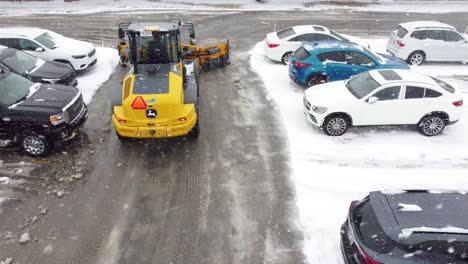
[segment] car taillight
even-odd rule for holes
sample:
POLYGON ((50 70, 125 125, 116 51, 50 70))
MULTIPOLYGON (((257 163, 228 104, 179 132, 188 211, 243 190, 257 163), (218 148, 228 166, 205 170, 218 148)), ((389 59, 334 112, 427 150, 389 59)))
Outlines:
POLYGON ((296 62, 295 63, 296 67, 301 68, 306 68, 312 65, 308 63, 296 62))
POLYGON ((132 103, 131 107, 134 109, 138 110, 139 109, 146 109, 147 107, 147 105, 145 101, 142 96, 137 96, 132 103))
POLYGON ((399 47, 403 47, 407 44, 405 44, 399 40, 397 40, 396 43, 397 43, 399 47))
POLYGON ((270 44, 272 43, 268 44, 268 47, 271 48, 275 48, 281 45, 277 44, 270 44))
POLYGON ((127 123, 127 121, 123 119, 119 119, 118 122, 121 123, 127 123))
POLYGON ((461 101, 457 101, 453 102, 453 105, 457 107, 463 106, 463 100, 459 100, 461 101))
POLYGON ((358 245, 358 250, 361 254, 360 253, 362 260, 363 264, 383 264, 381 263, 376 261, 371 257, 358 245))
POLYGON ((184 122, 188 120, 187 119, 186 117, 182 117, 178 119, 180 122, 184 122))

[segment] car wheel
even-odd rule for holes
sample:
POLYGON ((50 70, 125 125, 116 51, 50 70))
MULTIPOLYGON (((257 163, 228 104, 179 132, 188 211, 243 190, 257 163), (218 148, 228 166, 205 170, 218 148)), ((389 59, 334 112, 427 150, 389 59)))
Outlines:
POLYGON ((420 128, 421 133, 427 136, 435 136, 441 133, 444 129, 446 124, 446 120, 440 115, 432 115, 425 118, 423 118, 419 125, 419 130, 420 128))
POLYGON ((349 119, 342 115, 332 115, 334 116, 327 117, 322 126, 325 133, 330 136, 340 136, 344 134, 348 129, 350 124, 349 119))
POLYGON ((286 65, 289 65, 292 59, 293 54, 292 52, 289 52, 285 53, 282 57, 282 63, 286 65))
POLYGON ((24 137, 23 138, 21 142, 21 146, 24 152, 31 156, 36 157, 43 156, 49 153, 50 149, 50 145, 46 138, 43 136, 35 134, 29 134, 24 137))
POLYGON ((327 82, 326 78, 322 77, 324 76, 317 75, 312 76, 310 79, 309 79, 307 83, 307 87, 312 87, 312 86, 320 84, 325 83, 327 82))
POLYGON ((407 61, 410 65, 421 65, 425 60, 425 54, 421 51, 416 51, 412 53, 411 53, 408 58, 407 61))

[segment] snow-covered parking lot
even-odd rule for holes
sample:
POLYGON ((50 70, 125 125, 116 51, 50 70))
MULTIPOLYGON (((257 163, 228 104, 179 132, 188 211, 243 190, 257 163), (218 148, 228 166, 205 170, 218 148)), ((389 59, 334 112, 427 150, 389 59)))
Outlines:
MULTIPOLYGON (((251 66, 262 78, 271 98, 271 102, 276 105, 288 134, 291 157, 291 164, 296 190, 301 223, 305 238, 305 252, 310 263, 325 263, 330 264, 343 263, 339 246, 340 225, 344 222, 351 201, 364 198, 370 191, 384 189, 466 189, 468 185, 467 171, 468 167, 468 118, 465 106, 465 115, 459 123, 449 127, 439 136, 430 138, 423 136, 412 128, 383 127, 353 128, 342 137, 328 137, 320 130, 308 124, 304 115, 302 102, 303 90, 290 83, 287 67, 270 61, 264 57, 263 42, 259 42, 251 51, 251 66)), ((468 82, 461 81, 459 77, 468 75, 468 65, 458 64, 430 64, 412 68, 415 70, 440 77, 458 87, 464 94, 464 101, 468 99, 468 82)), ((386 39, 367 39, 374 51, 385 52, 386 39)))

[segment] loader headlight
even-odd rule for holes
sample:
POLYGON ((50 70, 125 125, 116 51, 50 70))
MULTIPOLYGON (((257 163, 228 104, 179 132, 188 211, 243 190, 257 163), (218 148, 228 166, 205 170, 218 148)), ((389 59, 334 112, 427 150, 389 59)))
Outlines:
POLYGON ((312 111, 314 111, 316 113, 321 114, 325 113, 328 109, 327 107, 313 106, 312 107, 312 111))

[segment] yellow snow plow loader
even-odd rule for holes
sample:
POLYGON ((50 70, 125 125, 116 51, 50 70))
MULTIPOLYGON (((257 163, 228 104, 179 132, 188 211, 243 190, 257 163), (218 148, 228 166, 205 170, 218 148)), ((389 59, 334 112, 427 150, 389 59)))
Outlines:
POLYGON ((118 138, 122 140, 129 138, 163 138, 189 135, 194 137, 198 136, 200 130, 198 104, 199 94, 198 79, 199 69, 210 70, 217 67, 229 64, 229 43, 203 48, 193 45, 195 38, 193 24, 180 22, 133 22, 119 25, 119 51, 121 59, 121 63, 131 65, 130 70, 123 82, 122 88, 115 98, 111 102, 113 114, 112 119, 118 138), (180 27, 188 27, 191 44, 181 44, 180 27))

